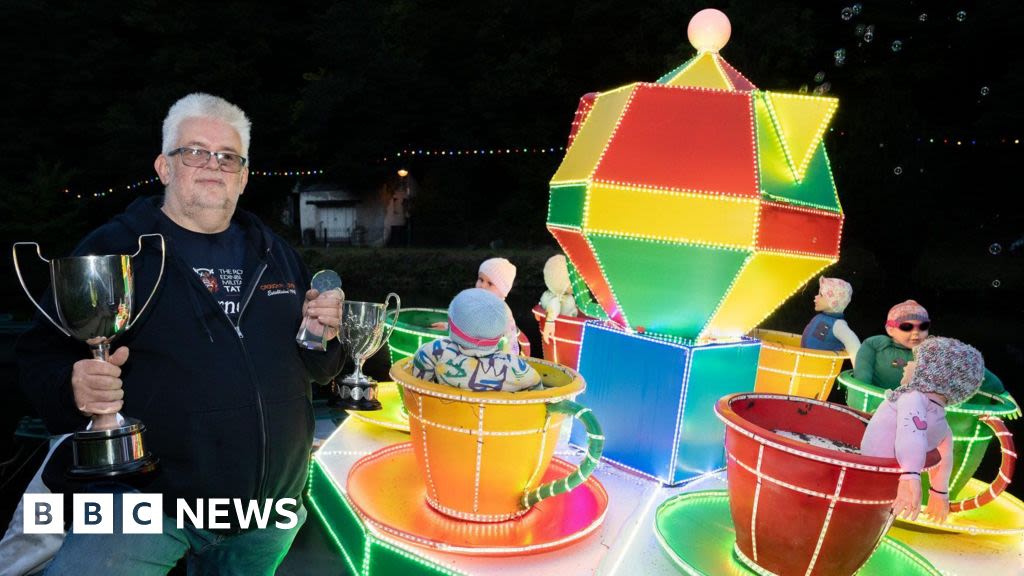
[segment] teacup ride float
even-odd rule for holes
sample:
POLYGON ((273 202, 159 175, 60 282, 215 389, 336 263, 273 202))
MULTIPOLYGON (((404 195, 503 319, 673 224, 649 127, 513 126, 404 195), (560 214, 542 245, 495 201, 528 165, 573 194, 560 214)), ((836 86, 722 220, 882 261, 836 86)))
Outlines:
POLYGON ((522 567, 526 557, 547 556, 535 562, 539 573, 550 573, 552 565, 564 572, 581 561, 569 555, 555 561, 546 552, 568 546, 587 548, 585 554, 595 565, 606 548, 588 536, 602 527, 609 499, 600 481, 589 476, 598 463, 603 436, 589 411, 569 400, 584 389, 583 379, 566 367, 531 359, 546 385, 543 390, 512 393, 469 391, 419 380, 411 376, 409 359, 393 365, 391 375, 399 383, 411 416, 411 437, 357 420, 346 420, 313 459, 310 490, 312 505, 329 530, 355 574, 392 573, 396 553, 420 573, 500 573, 511 565, 493 556, 524 556, 513 565, 522 567), (562 420, 575 416, 594 432, 590 447, 576 465, 553 456, 562 420))
POLYGON ((845 350, 839 351, 818 350, 800 347, 801 335, 780 331, 764 329, 757 329, 749 333, 751 337, 761 340, 761 347, 754 390, 756 392, 782 394, 805 397, 821 400, 827 400, 832 390, 835 381, 849 356, 845 350))
MULTIPOLYGON (((840 405, 804 398, 774 394, 744 393, 723 396, 714 409, 727 428, 725 443, 728 461, 728 491, 693 492, 671 498, 660 506, 656 518, 657 536, 665 551, 681 570, 690 574, 764 574, 799 575, 941 574, 925 559, 905 545, 884 536, 893 519, 891 511, 901 472, 897 460, 859 455, 857 449, 869 416, 840 405)), ((930 452, 926 466, 932 467, 940 460, 937 451, 930 452)))
MULTIPOLYGON (((901 528, 916 527, 975 535, 1024 535, 1024 503, 1004 491, 1013 476, 1017 458, 1012 436, 1002 420, 1018 418, 1021 413, 1016 400, 1007 392, 998 395, 980 391, 975 396, 958 405, 946 407, 947 420, 953 433, 954 463, 949 489, 951 504, 949 517, 942 523, 936 523, 922 517, 912 522, 901 519, 898 523, 901 528), (1001 453, 1000 466, 993 482, 987 482, 974 476, 992 440, 996 440, 1001 453)), ((840 374, 837 381, 846 391, 846 403, 855 409, 873 413, 885 398, 886 390, 855 378, 851 370, 840 374)), ((922 491, 927 492, 927 477, 922 476, 922 491)))

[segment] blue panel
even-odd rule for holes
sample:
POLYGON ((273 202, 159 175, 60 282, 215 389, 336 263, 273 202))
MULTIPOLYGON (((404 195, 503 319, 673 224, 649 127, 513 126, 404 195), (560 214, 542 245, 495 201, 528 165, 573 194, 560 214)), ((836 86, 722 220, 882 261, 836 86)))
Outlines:
MULTIPOLYGON (((663 480, 667 479, 671 464, 676 416, 688 354, 686 349, 638 336, 634 336, 593 323, 586 323, 583 333, 579 369, 587 383, 586 391, 576 400, 593 410, 603 428, 606 440, 604 451, 605 457, 663 480)), ((571 440, 574 444, 585 445, 587 439, 578 423, 574 428, 571 440)))
MULTIPOLYGON (((759 341, 748 339, 739 342, 696 345, 671 342, 646 335, 630 334, 590 321, 584 328, 578 369, 587 382, 587 389, 577 400, 593 410, 603 427, 606 439, 604 457, 671 484, 679 483, 709 471, 724 467, 724 426, 713 413, 713 406, 724 394, 753 390, 760 345, 759 341)), ((577 445, 586 445, 586 437, 578 424, 573 430, 571 441, 577 445)))
POLYGON ((688 379, 680 438, 672 483, 681 481, 725 466, 724 442, 725 426, 714 414, 714 406, 721 397, 729 393, 753 391, 760 348, 759 342, 746 341, 738 344, 698 346, 692 350, 692 364, 688 379))

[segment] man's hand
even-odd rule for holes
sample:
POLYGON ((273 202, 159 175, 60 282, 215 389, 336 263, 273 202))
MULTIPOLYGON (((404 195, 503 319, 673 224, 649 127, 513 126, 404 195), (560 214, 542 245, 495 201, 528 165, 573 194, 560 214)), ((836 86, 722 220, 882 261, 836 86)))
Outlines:
POLYGON ((303 317, 315 320, 308 323, 307 328, 314 334, 318 336, 326 335, 327 340, 334 338, 338 335, 341 323, 341 312, 344 295, 341 290, 330 290, 322 294, 313 288, 306 292, 303 307, 303 317))
POLYGON ((448 330, 449 328, 448 322, 442 321, 438 321, 440 322, 435 322, 430 325, 430 328, 437 330, 448 330))
POLYGON ((920 512, 921 494, 921 483, 920 478, 915 476, 901 479, 899 482, 897 496, 893 506, 894 513, 899 517, 915 520, 920 512))
POLYGON ((929 498, 924 513, 934 522, 939 523, 943 523, 949 514, 949 499, 948 494, 941 494, 934 491, 929 491, 929 498))
POLYGON ((129 351, 128 347, 120 347, 105 361, 90 359, 80 360, 73 365, 71 381, 76 406, 84 415, 105 414, 115 414, 122 408, 124 392, 122 388, 121 368, 128 359, 129 351))

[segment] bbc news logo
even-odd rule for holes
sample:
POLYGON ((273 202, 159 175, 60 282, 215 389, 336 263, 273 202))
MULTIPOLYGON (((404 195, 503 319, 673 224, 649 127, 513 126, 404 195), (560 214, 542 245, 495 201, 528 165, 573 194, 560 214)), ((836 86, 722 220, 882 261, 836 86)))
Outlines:
MULTIPOLYGON (((275 512, 277 517, 272 526, 279 529, 292 529, 298 522, 298 504, 295 498, 262 501, 221 498, 197 499, 193 504, 181 498, 176 500, 175 521, 178 529, 184 528, 186 523, 197 528, 214 530, 231 528, 230 518, 233 513, 238 526, 244 529, 254 528, 267 529, 275 512)), ((161 534, 164 528, 163 499, 161 494, 141 493, 125 493, 117 495, 121 498, 121 532, 125 534, 161 534)), ((82 534, 114 534, 114 519, 117 512, 113 494, 74 494, 71 515, 71 532, 82 534)), ((24 534, 63 534, 65 525, 65 502, 62 494, 24 494, 24 534)))

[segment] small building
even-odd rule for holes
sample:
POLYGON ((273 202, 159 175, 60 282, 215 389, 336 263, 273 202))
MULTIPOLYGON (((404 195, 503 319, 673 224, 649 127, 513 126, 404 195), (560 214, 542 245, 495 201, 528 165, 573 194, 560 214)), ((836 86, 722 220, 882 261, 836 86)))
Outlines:
POLYGON ((335 183, 326 181, 308 182, 297 182, 292 191, 292 202, 286 219, 299 227, 303 245, 351 245, 384 246, 390 242, 393 230, 406 230, 409 220, 410 200, 413 188, 408 176, 384 184, 374 192, 359 193, 335 183))

